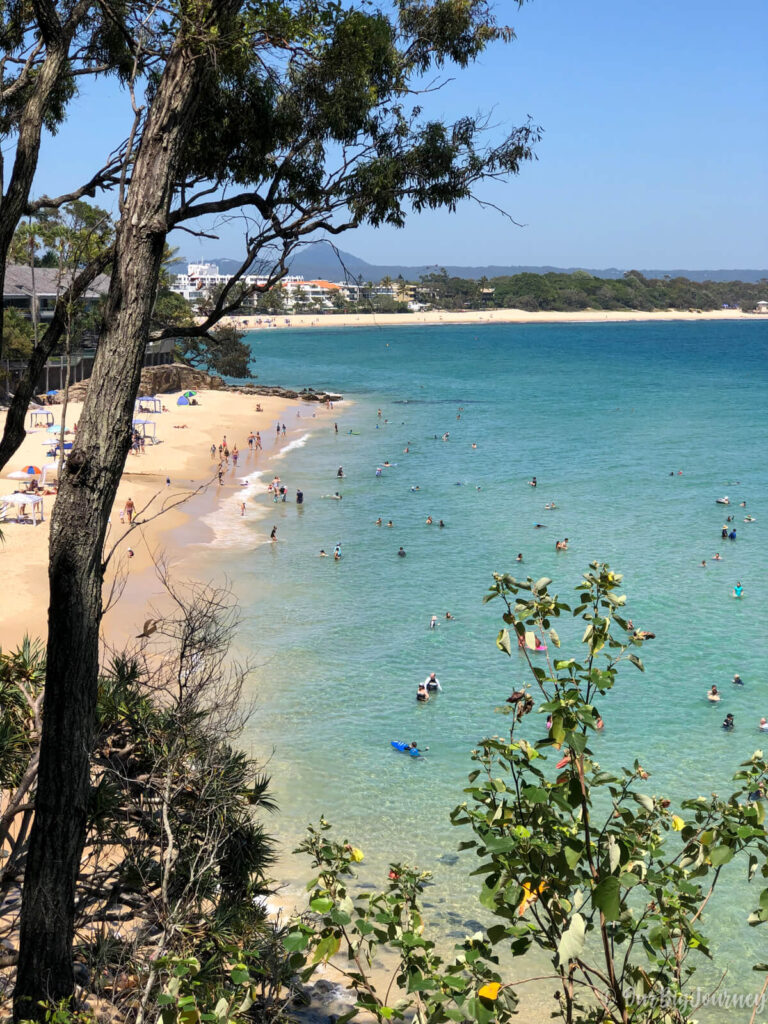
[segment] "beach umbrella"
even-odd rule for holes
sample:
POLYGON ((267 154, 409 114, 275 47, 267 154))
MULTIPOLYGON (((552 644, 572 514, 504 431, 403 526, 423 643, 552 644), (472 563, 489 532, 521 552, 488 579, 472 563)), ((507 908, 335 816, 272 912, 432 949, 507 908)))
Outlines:
POLYGON ((21 472, 27 475, 33 476, 34 475, 39 475, 43 472, 40 468, 33 465, 28 465, 22 468, 21 472))
POLYGON ((45 393, 49 396, 54 396, 58 394, 58 390, 50 390, 45 393))
POLYGON ((9 479, 20 480, 29 480, 31 475, 23 471, 14 471, 6 475, 9 479))
POLYGON ((196 391, 190 390, 192 391, 186 391, 183 393, 183 397, 188 398, 189 398, 193 397, 197 395, 196 391))
POLYGON ((177 405, 181 406, 185 406, 190 405, 189 400, 186 396, 182 395, 177 399, 177 405))

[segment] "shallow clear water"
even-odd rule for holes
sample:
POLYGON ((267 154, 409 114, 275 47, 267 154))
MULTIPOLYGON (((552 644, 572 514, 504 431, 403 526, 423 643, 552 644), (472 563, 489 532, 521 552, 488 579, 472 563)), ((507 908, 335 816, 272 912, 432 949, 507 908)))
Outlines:
MULTIPOLYGON (((495 648, 499 608, 481 603, 494 569, 520 574, 513 557, 522 551, 526 574, 551 576, 565 600, 589 562, 598 558, 624 574, 629 616, 659 637, 644 647, 645 675, 626 669, 615 692, 600 706, 607 728, 593 746, 605 767, 639 760, 653 773, 648 788, 675 798, 728 789, 730 773, 761 744, 756 722, 768 709, 768 646, 765 627, 768 505, 768 322, 491 326, 487 325, 263 332, 253 337, 255 371, 268 383, 336 388, 355 403, 336 407, 337 421, 307 412, 288 424, 294 449, 274 463, 261 464, 265 480, 278 471, 292 494, 301 486, 306 503, 271 505, 262 521, 241 523, 201 556, 207 566, 230 573, 245 611, 241 639, 258 664, 253 688, 258 707, 248 739, 269 763, 281 808, 277 826, 288 849, 321 812, 367 852, 367 862, 401 858, 435 870, 435 917, 445 931, 479 914, 471 886, 453 851, 464 836, 447 822, 471 767, 468 753, 483 735, 506 730, 494 709, 525 676, 516 654, 509 660, 495 648), (415 685, 434 669, 446 691, 424 707, 415 704, 415 685), (415 761, 391 750, 390 739, 415 740, 430 747, 429 757, 415 761), (738 541, 722 541, 719 532, 727 513, 735 515, 738 541), (316 557, 339 541, 344 549, 342 562, 316 557), (719 706, 704 699, 712 682, 725 692, 719 706), (732 735, 719 729, 726 710, 736 715, 732 735), (742 602, 730 596, 737 578, 745 585, 742 602), (278 526, 278 544, 261 544, 274 524, 278 526), (568 553, 555 553, 555 540, 568 536, 568 553), (742 690, 729 684, 737 670, 747 683, 742 690), (374 471, 385 459, 396 464, 377 478, 374 471), (724 493, 734 502, 726 511, 714 501, 724 493), (373 525, 377 516, 394 521, 393 529, 373 525), (744 524, 741 499, 757 522, 744 524), (320 497, 339 489, 341 502, 320 497)), ((742 987, 756 987, 747 967, 758 958, 763 934, 743 924, 753 897, 737 871, 709 915, 719 966, 735 966, 742 987)), ((575 627, 562 623, 563 648, 575 639, 575 627)), ((248 501, 264 503, 263 479, 248 501)))

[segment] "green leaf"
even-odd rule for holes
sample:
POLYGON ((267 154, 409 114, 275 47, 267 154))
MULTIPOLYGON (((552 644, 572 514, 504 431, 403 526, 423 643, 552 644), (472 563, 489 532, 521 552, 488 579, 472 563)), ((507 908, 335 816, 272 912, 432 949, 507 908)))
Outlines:
POLYGON ((333 900, 329 897, 320 896, 310 900, 310 908, 315 912, 321 914, 327 913, 333 906, 333 900))
POLYGON ((632 795, 634 800, 648 812, 652 813, 654 809, 654 802, 652 798, 646 795, 634 793, 632 795))
POLYGON ((569 867, 572 871, 580 860, 584 852, 584 844, 571 840, 564 848, 564 856, 569 867))
POLYGON ((551 628, 549 634, 549 636, 552 642, 555 647, 560 648, 561 644, 560 639, 558 634, 554 628, 551 628))
POLYGON ((511 655, 512 649, 508 629, 501 629, 498 634, 496 641, 496 644, 499 649, 508 655, 511 655))
POLYGON ((543 788, 534 786, 525 786, 522 790, 522 796, 531 803, 536 804, 547 803, 547 792, 543 788))
POLYGON ((315 964, 321 961, 326 960, 335 955, 340 946, 340 939, 332 934, 321 939, 316 948, 312 961, 315 964))
POLYGON ((644 672, 644 665, 640 658, 635 655, 631 653, 628 656, 628 660, 637 667, 640 671, 644 672))
POLYGON ((287 952, 295 952, 304 950, 308 944, 308 937, 303 931, 295 931, 289 933, 283 940, 283 945, 287 952))
POLYGON ((561 717, 557 715, 553 716, 552 725, 550 731, 550 737, 555 744, 561 744, 565 738, 565 729, 561 717))
POLYGON ((727 863, 734 857, 734 851, 730 846, 720 845, 711 849, 709 857, 710 862, 713 867, 718 867, 727 863))
POLYGON ((539 594, 545 590, 552 582, 551 578, 546 577, 542 577, 533 584, 533 590, 539 594))
POLYGON ((569 927, 563 934, 557 948, 558 961, 561 966, 571 960, 579 957, 584 949, 586 937, 586 922, 580 914, 575 913, 572 918, 569 927))
POLYGON ((250 975, 248 969, 243 966, 238 965, 238 966, 233 967, 230 973, 230 978, 233 984, 240 985, 247 983, 250 979, 250 975))
POLYGON ((592 893, 592 901, 594 906, 601 910, 607 921, 617 921, 621 916, 620 893, 620 886, 619 879, 612 875, 604 878, 597 884, 592 893))

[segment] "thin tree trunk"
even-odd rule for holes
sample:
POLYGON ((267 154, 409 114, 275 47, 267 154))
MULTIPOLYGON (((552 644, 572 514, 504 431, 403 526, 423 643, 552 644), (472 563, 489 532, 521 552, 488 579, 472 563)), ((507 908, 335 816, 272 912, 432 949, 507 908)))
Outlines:
POLYGON ((111 259, 111 252, 100 255, 79 273, 66 293, 58 300, 52 321, 48 326, 36 348, 32 352, 23 375, 16 384, 0 444, 0 471, 5 466, 19 448, 25 437, 24 419, 38 379, 44 368, 48 358, 60 340, 66 327, 67 308, 80 296, 99 273, 103 272, 111 259))
MULTIPOLYGON (((51 522, 49 631, 44 713, 35 817, 30 838, 22 908, 19 961, 14 999, 14 1020, 45 1017, 40 1001, 68 999, 73 992, 72 950, 76 880, 85 837, 91 752, 98 676, 98 644, 104 567, 101 556, 108 519, 130 444, 130 429, 167 231, 172 188, 185 138, 192 127, 208 59, 195 51, 183 29, 174 44, 149 112, 117 232, 112 277, 94 369, 73 450, 67 461, 51 522)), ((237 0, 211 0, 200 36, 239 8, 237 0)))
MULTIPOLYGON (((25 212, 38 162, 43 121, 50 106, 50 100, 60 80, 67 61, 70 33, 49 44, 46 57, 36 76, 34 90, 18 130, 13 168, 7 191, 0 195, 0 283, 4 284, 9 250, 18 224, 25 212)), ((2 312, 0 308, 0 355, 3 351, 2 312)))

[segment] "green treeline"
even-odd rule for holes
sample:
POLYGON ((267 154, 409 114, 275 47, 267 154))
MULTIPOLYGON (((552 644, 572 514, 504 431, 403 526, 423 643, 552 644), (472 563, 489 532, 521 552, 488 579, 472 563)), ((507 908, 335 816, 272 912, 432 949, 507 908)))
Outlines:
POLYGON ((712 310, 728 306, 752 311, 759 300, 768 299, 768 283, 693 281, 683 278, 648 279, 634 269, 619 279, 597 278, 585 271, 540 274, 528 273, 478 280, 449 277, 445 271, 423 276, 415 290, 417 300, 447 309, 518 308, 529 311, 622 310, 712 310))

